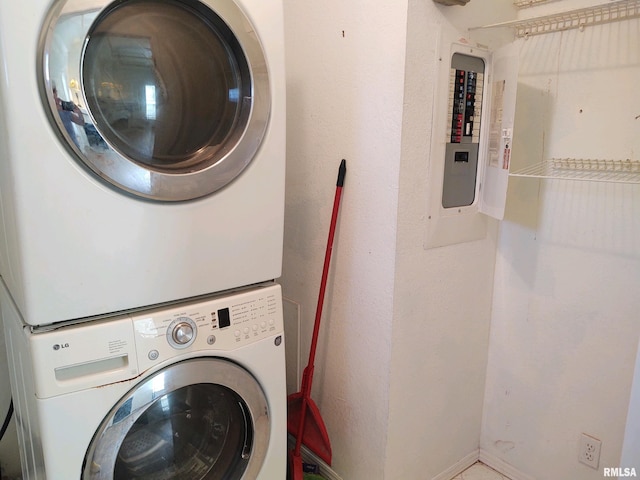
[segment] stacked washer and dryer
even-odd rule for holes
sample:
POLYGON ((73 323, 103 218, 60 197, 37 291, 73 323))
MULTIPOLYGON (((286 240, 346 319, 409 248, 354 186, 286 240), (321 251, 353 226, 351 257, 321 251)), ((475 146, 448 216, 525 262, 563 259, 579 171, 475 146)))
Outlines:
POLYGON ((281 287, 273 280, 281 275, 284 205, 285 141, 284 42, 282 0, 34 0, 27 2, 0 2, 0 276, 0 300, 24 479, 68 480, 73 479, 280 479, 286 476, 286 397, 281 287))

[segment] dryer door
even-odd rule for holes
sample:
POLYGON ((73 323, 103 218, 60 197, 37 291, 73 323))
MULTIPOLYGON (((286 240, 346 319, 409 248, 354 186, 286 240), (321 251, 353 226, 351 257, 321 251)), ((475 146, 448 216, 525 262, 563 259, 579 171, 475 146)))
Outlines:
POLYGON ((83 468, 82 480, 185 479, 256 479, 266 456, 270 433, 270 424, 267 401, 257 381, 245 370, 230 362, 213 358, 201 358, 181 362, 161 370, 131 390, 111 411, 101 424, 88 449, 83 468))
POLYGON ((72 155, 103 179, 135 196, 164 201, 184 201, 211 194, 234 180, 252 160, 265 134, 270 112, 270 90, 265 56, 255 30, 242 10, 231 0, 120 0, 109 3, 105 0, 57 0, 44 24, 41 51, 41 94, 48 114, 57 134, 72 155))

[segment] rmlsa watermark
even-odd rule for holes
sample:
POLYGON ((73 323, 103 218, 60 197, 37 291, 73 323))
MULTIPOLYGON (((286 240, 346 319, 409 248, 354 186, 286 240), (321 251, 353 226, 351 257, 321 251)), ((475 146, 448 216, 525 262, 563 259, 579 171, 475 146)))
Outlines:
POLYGON ((627 467, 623 468, 619 467, 613 467, 611 468, 607 467, 603 467, 603 471, 604 477, 637 477, 636 468, 634 467, 627 467))

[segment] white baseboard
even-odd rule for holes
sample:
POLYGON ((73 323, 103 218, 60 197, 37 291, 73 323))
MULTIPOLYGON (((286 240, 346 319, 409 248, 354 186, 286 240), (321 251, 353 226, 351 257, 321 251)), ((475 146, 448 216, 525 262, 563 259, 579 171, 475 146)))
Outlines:
POLYGON ((461 473, 479 460, 479 451, 475 450, 467 455, 450 467, 436 476, 431 479, 434 480, 450 480, 461 473))
POLYGON ((513 480, 536 480, 535 478, 520 471, 510 464, 490 453, 480 448, 479 457, 479 461, 490 467, 513 480))
MULTIPOLYGON (((503 460, 492 454, 484 450, 480 449, 470 453, 444 471, 432 478, 432 480, 450 480, 470 467, 475 463, 479 461, 513 480, 536 480, 535 477, 525 474, 503 460)), ((301 449, 301 454, 305 462, 312 463, 319 466, 319 473, 328 480, 344 480, 335 471, 312 452, 303 445, 301 449)), ((289 435, 289 449, 293 448, 294 443, 293 438, 289 435)))

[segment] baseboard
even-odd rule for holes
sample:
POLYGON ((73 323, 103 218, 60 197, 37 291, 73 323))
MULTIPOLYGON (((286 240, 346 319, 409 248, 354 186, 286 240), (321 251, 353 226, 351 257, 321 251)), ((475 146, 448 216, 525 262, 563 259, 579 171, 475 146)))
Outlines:
MULTIPOLYGON (((535 477, 525 474, 510 464, 490 453, 481 449, 470 453, 444 471, 432 478, 432 480, 450 480, 470 467, 475 463, 479 461, 490 467, 513 480, 536 480, 535 477)), ((319 466, 319 473, 327 480, 344 480, 334 470, 307 448, 303 445, 301 448, 301 455, 304 461, 315 464, 319 466)), ((289 448, 293 448, 294 444, 292 437, 288 436, 289 448)))
POLYGON ((467 455, 450 467, 436 476, 431 479, 434 480, 450 480, 461 473, 479 460, 479 451, 475 450, 467 455))
POLYGON ((490 453, 480 448, 479 457, 479 461, 490 467, 513 480, 536 480, 535 477, 525 474, 510 464, 490 453))
MULTIPOLYGON (((343 480, 337 473, 332 470, 330 466, 329 466, 306 447, 307 446, 302 445, 300 450, 302 458, 304 462, 318 465, 319 469, 319 474, 327 480, 343 480)), ((295 439, 290 435, 288 435, 288 446, 289 450, 293 449, 295 445, 295 439)))

